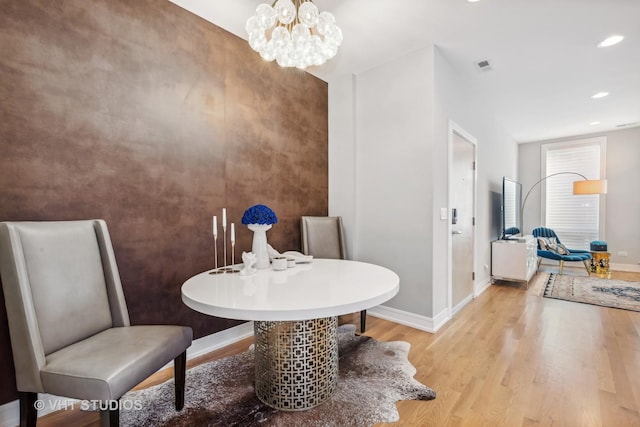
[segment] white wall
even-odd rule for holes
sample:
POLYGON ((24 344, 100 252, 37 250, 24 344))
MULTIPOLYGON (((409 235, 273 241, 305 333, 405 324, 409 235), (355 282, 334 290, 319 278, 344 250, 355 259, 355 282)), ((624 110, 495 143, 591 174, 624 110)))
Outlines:
MULTIPOLYGON (((513 178, 522 184, 523 199, 532 187, 542 176, 541 165, 541 150, 540 143, 527 143, 518 145, 518 176, 513 178)), ((533 228, 543 225, 540 219, 541 215, 541 198, 540 185, 532 190, 527 200, 523 213, 523 234, 531 234, 533 228)))
POLYGON ((358 136, 357 167, 358 259, 386 265, 399 274, 401 279, 400 293, 387 306, 429 317, 431 313, 430 277, 432 260, 431 227, 433 204, 431 193, 433 175, 431 166, 433 83, 433 48, 428 48, 405 56, 397 60, 360 74, 357 81, 356 127, 358 136))
POLYGON ((431 318, 438 316, 447 308, 447 299, 449 222, 438 219, 440 207, 448 208, 448 126, 451 119, 478 140, 476 274, 476 282, 488 281, 490 260, 490 191, 501 191, 501 179, 503 174, 515 178, 517 169, 517 146, 505 133, 483 104, 481 95, 475 91, 472 83, 450 65, 437 47, 428 47, 357 75, 340 77, 329 82, 329 198, 330 214, 340 214, 351 219, 345 221, 345 226, 353 230, 351 245, 354 259, 378 263, 389 267, 398 273, 401 281, 399 295, 384 305, 403 311, 431 318))
POLYGON ((431 168, 430 159, 432 84, 432 49, 425 49, 363 73, 354 78, 345 76, 329 82, 329 199, 330 215, 342 214, 346 229, 353 230, 350 241, 353 259, 376 263, 390 268, 399 274, 401 281, 400 294, 384 305, 424 316, 430 316, 431 294, 430 287, 431 241, 431 168))
MULTIPOLYGON (((607 137, 606 172, 608 183, 608 192, 605 196, 605 221, 604 238, 612 255, 611 262, 616 267, 627 270, 640 271, 640 226, 638 220, 640 216, 640 193, 637 186, 640 181, 640 169, 638 165, 640 158, 640 127, 629 129, 544 141, 521 144, 519 148, 519 178, 525 193, 541 176, 541 147, 542 143, 558 142, 591 137, 603 136, 607 137), (629 255, 625 257, 618 255, 618 251, 626 251, 629 255)), ((542 225, 540 192, 538 188, 532 192, 525 209, 525 229, 529 231, 534 227, 542 225)))
MULTIPOLYGON (((434 186, 434 195, 436 206, 448 206, 447 188, 444 184, 448 172, 447 149, 448 121, 451 120, 477 139, 477 197, 475 254, 476 258, 474 269, 476 273, 476 283, 486 283, 490 278, 491 252, 491 228, 492 210, 490 192, 501 192, 502 175, 512 178, 517 177, 517 146, 513 139, 507 134, 483 102, 483 95, 475 88, 471 79, 451 66, 441 49, 436 48, 435 57, 436 98, 435 131, 436 146, 435 150, 434 174, 442 184, 434 186)), ((448 223, 434 220, 434 247, 445 248, 449 237, 448 223)), ((446 264, 435 260, 434 283, 439 284, 446 280, 447 270, 446 264)), ((440 286, 435 286, 434 309, 436 313, 447 304, 440 286)))
POLYGON ((615 264, 627 265, 629 269, 640 272, 640 127, 607 133, 607 167, 608 193, 606 199, 605 238, 609 245, 608 249, 612 253, 611 262, 615 264), (619 251, 626 251, 629 256, 623 257, 618 254, 619 251))
POLYGON ((356 249, 355 228, 356 221, 355 216, 356 196, 356 134, 354 117, 355 113, 355 75, 345 75, 336 79, 329 84, 329 108, 328 115, 329 137, 328 159, 329 169, 329 193, 328 208, 330 216, 342 216, 345 230, 345 242, 348 259, 354 259, 354 253, 356 249))

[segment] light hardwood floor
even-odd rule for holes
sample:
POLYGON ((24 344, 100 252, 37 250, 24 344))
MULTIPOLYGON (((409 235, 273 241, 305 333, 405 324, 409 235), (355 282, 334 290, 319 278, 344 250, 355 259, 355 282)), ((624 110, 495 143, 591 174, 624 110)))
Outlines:
MULTIPOLYGON (((412 343, 409 358, 417 370, 416 379, 437 390, 437 399, 428 402, 406 401, 398 403, 401 420, 393 425, 411 426, 640 426, 640 313, 539 297, 536 287, 527 290, 518 285, 503 284, 492 286, 462 310, 435 335, 369 316, 366 334, 382 341, 404 340, 412 343)), ((98 425, 97 415, 68 411, 62 411, 42 418, 37 425, 44 427, 81 427, 98 425)), ((247 339, 192 361, 192 365, 244 351, 252 340, 247 339)), ((139 387, 144 387, 166 380, 173 375, 169 370, 155 375, 139 387)), ((640 281, 640 273, 614 273, 613 278, 640 281)), ((358 314, 341 317, 340 322, 358 324, 358 314)), ((582 274, 578 269, 569 273, 582 274)))

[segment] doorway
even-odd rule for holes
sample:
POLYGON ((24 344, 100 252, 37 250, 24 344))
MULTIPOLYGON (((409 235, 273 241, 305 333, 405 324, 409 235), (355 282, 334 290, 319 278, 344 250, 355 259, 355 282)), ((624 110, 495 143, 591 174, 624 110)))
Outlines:
POLYGON ((450 149, 449 200, 450 217, 449 226, 450 230, 449 251, 450 258, 449 269, 449 309, 452 316, 474 298, 475 235, 476 187, 476 139, 451 121, 449 132, 450 149))

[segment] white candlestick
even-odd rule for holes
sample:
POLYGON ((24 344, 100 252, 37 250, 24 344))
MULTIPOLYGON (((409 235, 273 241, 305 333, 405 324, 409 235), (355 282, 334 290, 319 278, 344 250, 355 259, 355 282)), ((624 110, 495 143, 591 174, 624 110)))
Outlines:
POLYGON ((217 216, 214 215, 213 218, 213 235, 214 239, 217 238, 218 233, 217 222, 217 216))
POLYGON ((227 232, 227 231, 226 208, 222 208, 222 217, 223 239, 223 245, 224 267, 224 271, 228 270, 227 269, 227 246, 226 248, 227 242, 226 238, 227 232))
POLYGON ((227 225, 226 212, 226 208, 223 208, 222 211, 222 224, 223 230, 226 230, 227 225))
POLYGON ((232 250, 231 257, 231 264, 230 271, 233 273, 240 272, 234 268, 235 262, 235 224, 231 222, 231 246, 232 250))

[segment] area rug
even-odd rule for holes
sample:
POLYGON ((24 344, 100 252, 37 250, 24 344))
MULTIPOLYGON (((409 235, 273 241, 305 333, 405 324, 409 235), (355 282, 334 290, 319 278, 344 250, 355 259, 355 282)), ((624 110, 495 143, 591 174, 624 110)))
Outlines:
POLYGON ((635 311, 640 311, 640 283, 628 281, 579 276, 550 274, 544 290, 544 297, 559 299, 635 311))
POLYGON ((412 378, 417 371, 408 360, 410 344, 402 341, 390 342, 380 342, 370 337, 355 335, 355 325, 342 325, 338 329, 339 367, 338 391, 332 398, 320 405, 307 411, 295 412, 279 411, 266 406, 255 396, 253 384, 253 350, 194 367, 187 372, 184 410, 175 412, 173 380, 150 388, 131 392, 122 397, 120 418, 122 426, 196 426, 201 427, 224 426, 368 426, 381 422, 395 422, 400 418, 395 403, 400 400, 430 400, 436 398, 436 392, 412 378))

